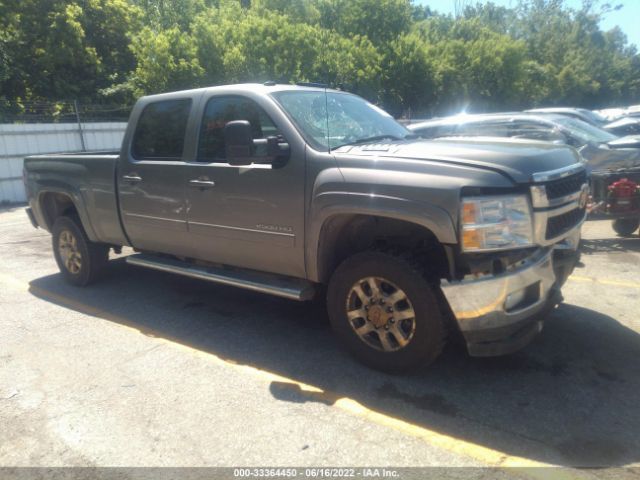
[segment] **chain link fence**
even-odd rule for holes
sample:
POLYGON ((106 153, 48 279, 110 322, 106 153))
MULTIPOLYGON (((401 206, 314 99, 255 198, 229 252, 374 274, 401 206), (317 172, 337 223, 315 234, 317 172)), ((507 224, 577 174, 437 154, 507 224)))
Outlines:
POLYGON ((37 123, 63 123, 114 122, 126 122, 128 118, 133 105, 84 103, 76 100, 51 102, 31 101, 20 102, 8 101, 0 99, 0 124, 13 124, 18 123, 22 124, 37 123))

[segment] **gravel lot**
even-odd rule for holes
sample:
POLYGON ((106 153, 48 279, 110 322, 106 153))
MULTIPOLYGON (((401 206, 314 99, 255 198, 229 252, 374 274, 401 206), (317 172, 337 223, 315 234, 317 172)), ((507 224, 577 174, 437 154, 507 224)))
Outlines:
POLYGON ((550 315, 541 336, 521 353, 502 358, 472 359, 454 344, 432 368, 407 376, 391 376, 368 370, 353 361, 337 347, 321 308, 129 266, 120 259, 113 260, 103 281, 80 290, 63 284, 52 257, 48 232, 32 229, 21 207, 0 210, 0 466, 530 466, 549 464, 568 466, 640 466, 640 238, 617 239, 606 219, 585 223, 582 263, 564 288, 565 303, 550 315))

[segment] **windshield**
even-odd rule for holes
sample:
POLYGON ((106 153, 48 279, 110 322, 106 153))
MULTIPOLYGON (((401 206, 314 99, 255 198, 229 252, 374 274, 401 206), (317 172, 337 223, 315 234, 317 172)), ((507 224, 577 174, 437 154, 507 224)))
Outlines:
POLYGON ((571 135, 578 138, 585 143, 607 143, 618 138, 614 135, 598 127, 589 124, 581 120, 569 117, 558 117, 553 121, 568 130, 571 135))
POLYGON ((316 149, 325 151, 349 144, 388 139, 401 139, 412 133, 394 120, 388 113, 357 96, 345 93, 329 92, 319 91, 300 91, 277 92, 272 94, 295 124, 306 141, 316 149))
POLYGON ((584 109, 580 111, 585 115, 589 117, 594 123, 599 124, 603 124, 607 122, 607 120, 605 117, 594 111, 584 109))

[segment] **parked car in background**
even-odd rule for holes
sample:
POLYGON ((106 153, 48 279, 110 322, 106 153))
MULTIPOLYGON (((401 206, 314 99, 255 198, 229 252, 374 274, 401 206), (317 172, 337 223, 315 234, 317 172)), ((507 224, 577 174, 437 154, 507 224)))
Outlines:
POLYGON ((605 109, 593 110, 598 114, 603 117, 608 121, 611 122, 621 118, 625 117, 626 113, 626 108, 607 108, 605 109))
POLYGON ((546 108, 526 110, 525 112, 533 113, 541 115, 547 114, 556 115, 563 115, 569 117, 578 119, 607 131, 615 135, 620 136, 640 134, 640 118, 626 115, 621 116, 613 121, 595 111, 581 108, 571 108, 554 107, 550 108, 546 108))
POLYGON ((627 107, 625 114, 628 116, 636 117, 640 117, 640 105, 633 105, 627 107))
POLYGON ((594 111, 608 120, 611 121, 626 117, 640 117, 640 105, 630 105, 632 106, 611 108, 596 110, 594 111))
POLYGON ((628 116, 625 116, 609 123, 603 127, 603 128, 612 133, 622 136, 640 134, 640 118, 628 116))
POLYGON ((614 170, 640 166, 640 137, 619 137, 578 119, 558 114, 537 114, 525 113, 462 115, 432 120, 409 125, 409 129, 424 138, 434 138, 456 136, 508 137, 547 141, 559 144, 566 144, 578 149, 585 160, 588 170, 614 170))
POLYGON ((544 114, 559 114, 575 118, 597 126, 603 126, 610 122, 605 117, 596 112, 587 109, 581 108, 557 107, 550 107, 548 108, 541 108, 525 110, 524 112, 544 114))

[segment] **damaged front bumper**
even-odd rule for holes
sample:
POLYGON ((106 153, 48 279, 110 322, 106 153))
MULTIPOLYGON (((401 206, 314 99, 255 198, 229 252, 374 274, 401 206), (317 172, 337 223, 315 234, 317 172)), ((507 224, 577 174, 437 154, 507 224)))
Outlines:
POLYGON ((560 288, 571 273, 579 259, 578 246, 580 238, 580 229, 578 228, 559 243, 551 247, 541 248, 512 270, 496 275, 492 275, 455 282, 443 282, 441 287, 466 343, 470 356, 491 356, 502 355, 514 352, 526 346, 542 329, 543 321, 541 313, 561 302, 560 288))

